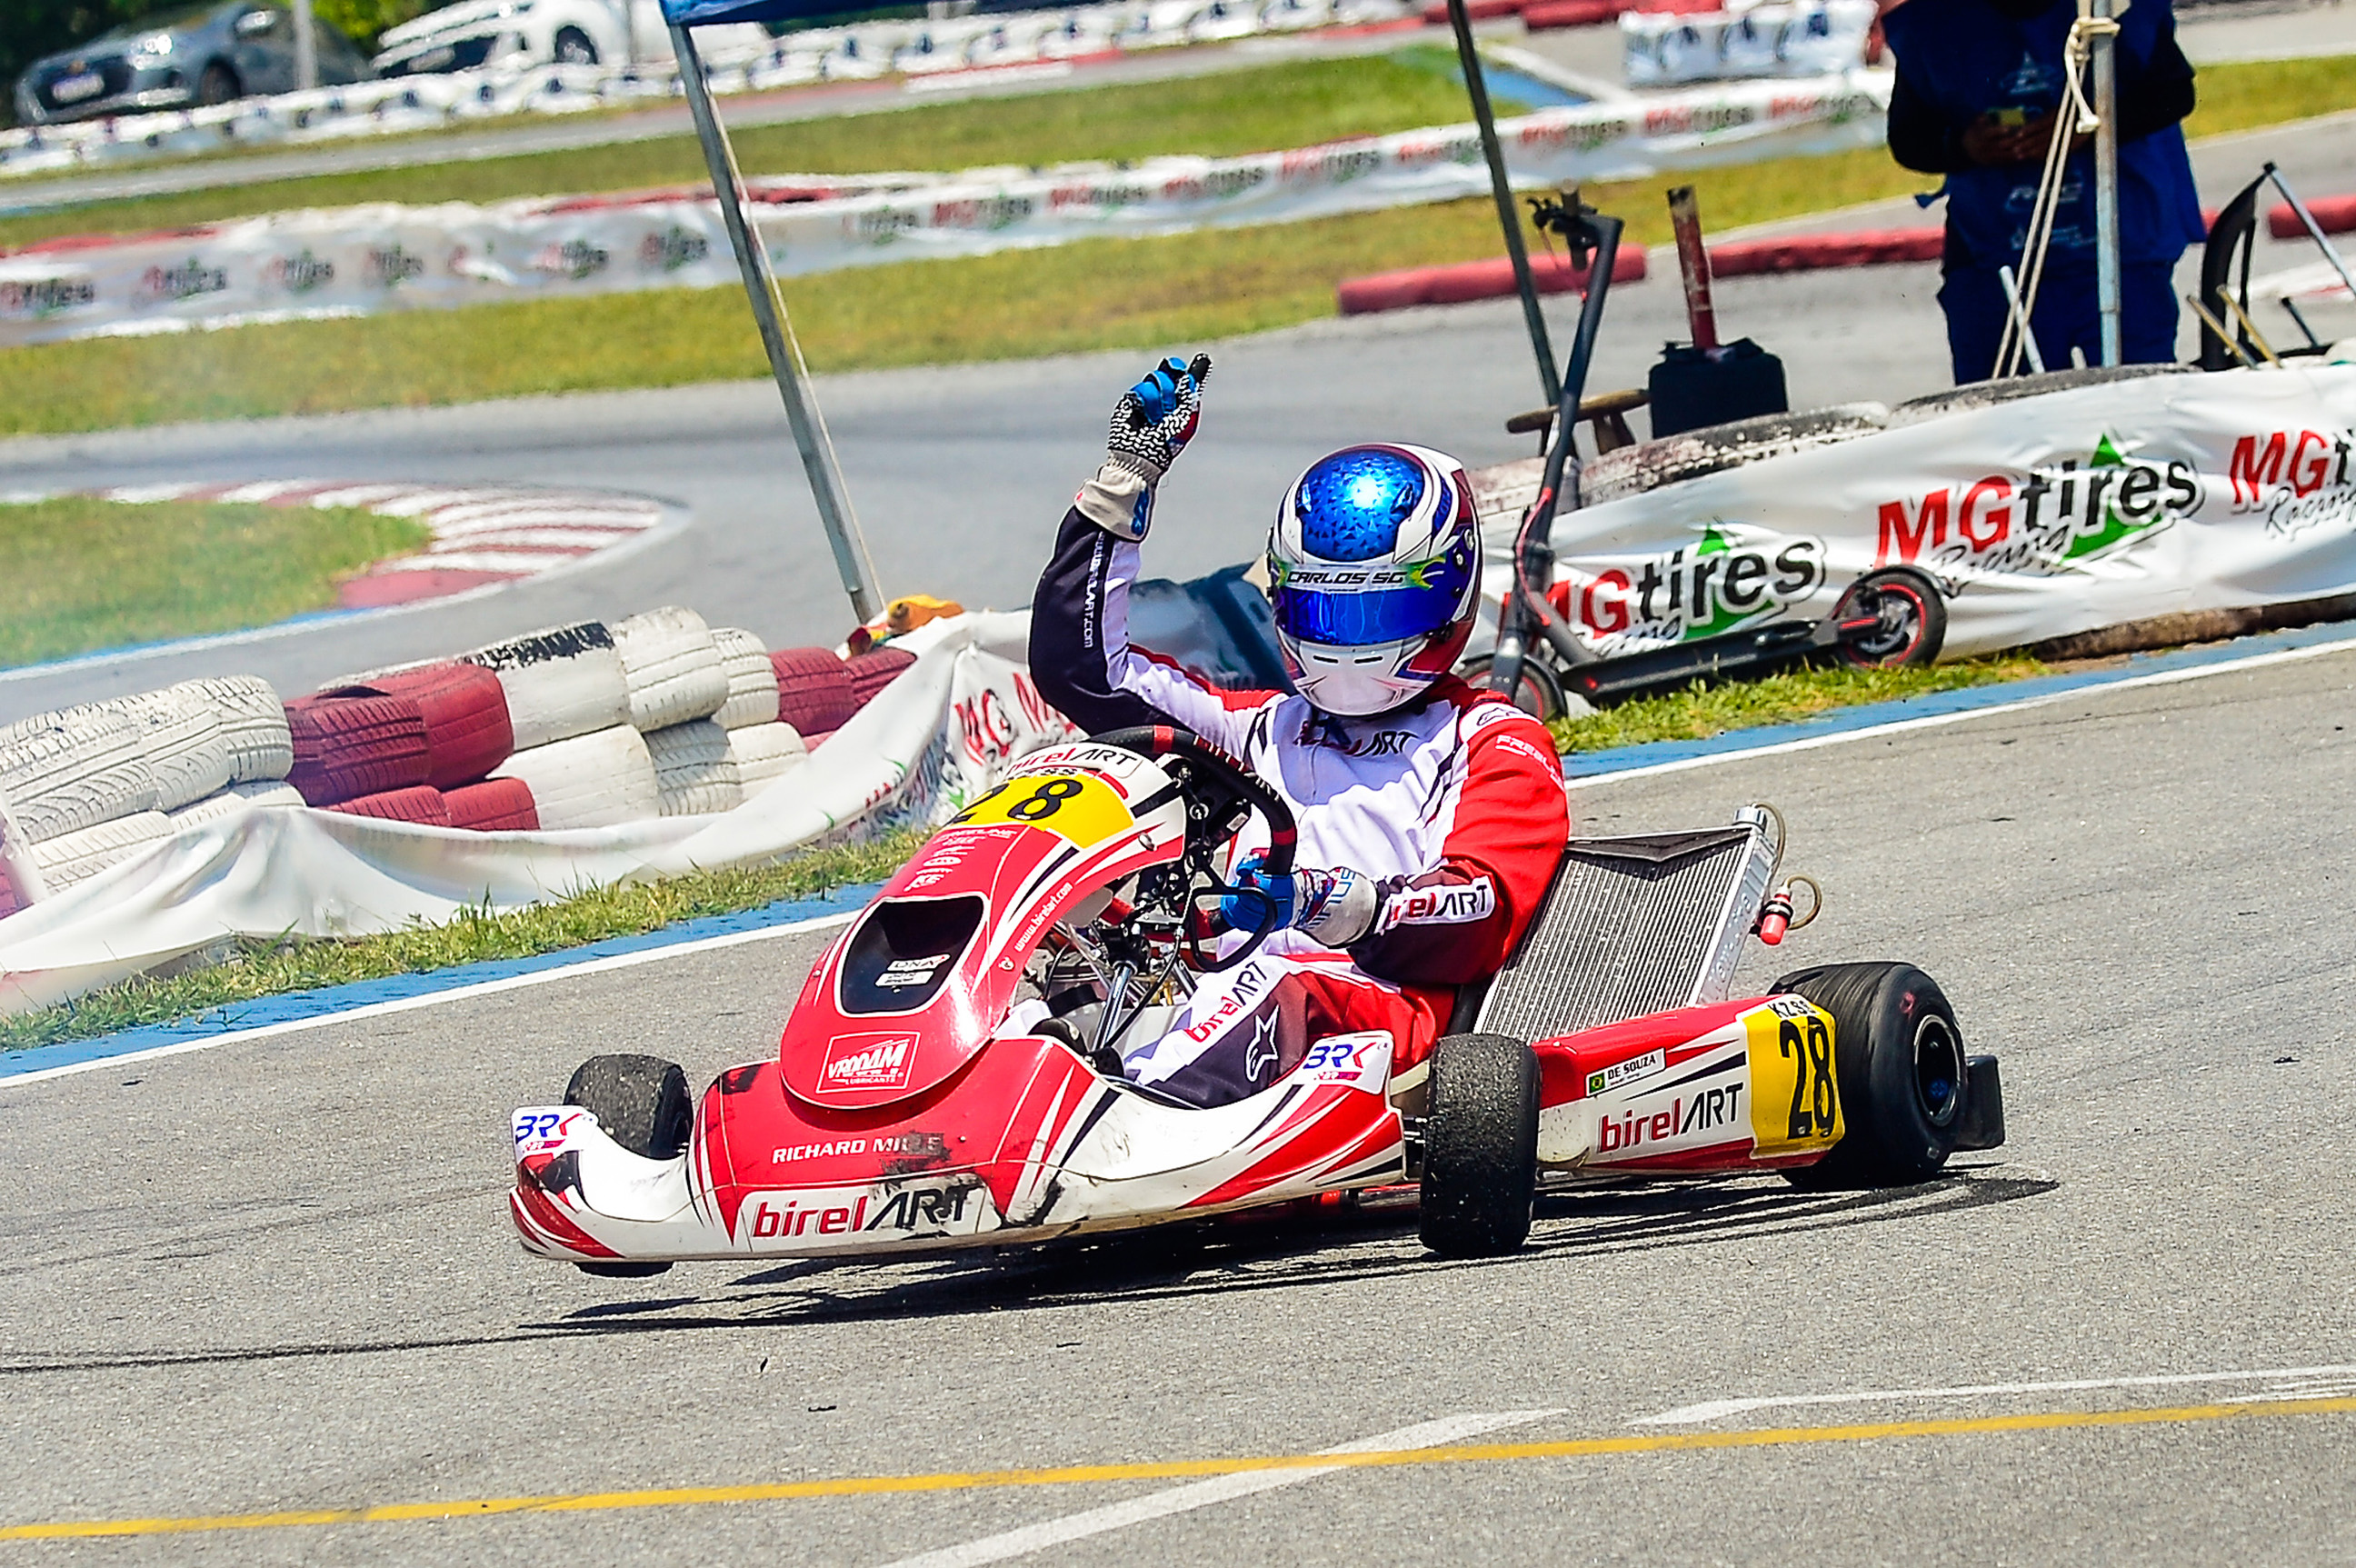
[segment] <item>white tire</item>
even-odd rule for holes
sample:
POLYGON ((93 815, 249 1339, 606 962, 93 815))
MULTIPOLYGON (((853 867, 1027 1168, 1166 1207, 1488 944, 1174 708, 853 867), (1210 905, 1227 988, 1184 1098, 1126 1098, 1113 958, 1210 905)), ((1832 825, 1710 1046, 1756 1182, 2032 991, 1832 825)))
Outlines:
POLYGON ((625 724, 514 753, 493 776, 521 779, 530 789, 542 831, 609 826, 660 816, 661 800, 654 765, 645 739, 635 728, 625 724))
POLYGON ((733 810, 743 800, 740 776, 726 731, 712 719, 701 719, 648 733, 645 738, 655 767, 663 816, 711 815, 733 810))
POLYGON ((778 682, 766 645, 751 632, 734 628, 714 629, 712 634, 728 682, 728 696, 715 717, 722 727, 731 731, 778 722, 778 682))
POLYGON ((293 762, 292 740, 283 702, 269 682, 254 676, 197 680, 182 682, 167 690, 189 694, 211 706, 218 717, 230 760, 230 783, 284 780, 293 762))
POLYGON ((226 789, 231 780, 232 760, 217 708, 202 696, 177 686, 101 703, 123 713, 140 728, 142 751, 156 786, 155 810, 168 812, 226 789))
POLYGON ((729 679, 712 633, 697 613, 680 607, 666 607, 625 619, 611 629, 626 676, 630 723, 645 734, 714 715, 729 696, 729 679))
POLYGON ((729 748, 736 762, 742 791, 747 800, 772 780, 798 767, 809 753, 800 733, 789 725, 776 723, 749 726, 727 732, 729 748))
POLYGON ((141 727, 119 710, 92 705, 37 716, 0 734, 0 791, 24 836, 37 843, 155 808, 158 796, 144 751, 141 727))
POLYGON ((143 811, 41 842, 35 845, 35 856, 51 896, 131 857, 150 844, 170 837, 176 830, 169 818, 155 811, 143 811))
POLYGON ((499 679, 508 706, 517 751, 538 748, 630 723, 629 686, 611 633, 602 623, 593 621, 546 629, 461 656, 463 660, 491 670, 499 679))
POLYGON ((260 780, 232 785, 228 789, 166 813, 177 831, 224 819, 247 807, 301 807, 306 804, 298 790, 282 781, 260 780))

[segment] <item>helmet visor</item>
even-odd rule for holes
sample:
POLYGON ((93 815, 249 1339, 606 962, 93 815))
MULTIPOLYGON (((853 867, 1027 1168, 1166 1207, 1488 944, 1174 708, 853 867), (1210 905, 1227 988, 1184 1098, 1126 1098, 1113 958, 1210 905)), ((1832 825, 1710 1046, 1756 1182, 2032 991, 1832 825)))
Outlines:
POLYGON ((1472 567, 1470 548, 1461 546, 1445 556, 1426 562, 1372 567, 1271 562, 1273 616, 1279 629, 1298 641, 1332 646, 1359 646, 1397 643, 1430 635, 1451 625, 1465 611, 1472 567))

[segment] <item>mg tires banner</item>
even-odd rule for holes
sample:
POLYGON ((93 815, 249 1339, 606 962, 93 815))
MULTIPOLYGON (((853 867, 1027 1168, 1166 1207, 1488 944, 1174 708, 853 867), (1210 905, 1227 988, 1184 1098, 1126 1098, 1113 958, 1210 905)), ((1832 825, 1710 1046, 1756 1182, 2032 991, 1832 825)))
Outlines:
MULTIPOLYGON (((1949 620, 1943 658, 1965 657, 2159 618, 2319 599, 2356 592, 2356 366, 2140 376, 1977 405, 1969 392, 1890 412, 1885 426, 1832 443, 1742 464, 1561 516, 1553 534, 1560 560, 1553 596, 1586 646, 1611 657, 1831 611, 1848 585, 1877 569, 1909 568, 1927 577, 1944 598, 1949 620)), ((1499 590, 1521 490, 1494 470, 1486 484, 1493 579, 1499 590)))

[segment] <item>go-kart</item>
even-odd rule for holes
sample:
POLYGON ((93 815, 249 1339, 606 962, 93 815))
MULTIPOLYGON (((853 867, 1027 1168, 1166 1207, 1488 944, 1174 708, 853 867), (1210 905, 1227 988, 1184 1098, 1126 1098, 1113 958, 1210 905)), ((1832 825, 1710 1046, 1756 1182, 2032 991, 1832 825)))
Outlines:
POLYGON ((680 1260, 868 1255, 1033 1242, 1419 1184, 1423 1241, 1446 1256, 1505 1252, 1524 1242, 1538 1187, 1584 1179, 1779 1171, 1801 1185, 1914 1182, 1935 1175, 1951 1153, 2002 1141, 2001 1096, 1994 1058, 1967 1056, 1952 1008, 1931 978, 1902 963, 1802 970, 1755 999, 1726 999, 1743 941, 1781 940, 1801 877, 1772 889, 1783 850, 1780 818, 1751 808, 1725 830, 1572 840, 1543 908, 1505 972, 1460 993, 1451 1033, 1413 1063, 1380 1031, 1315 1039, 1272 1085, 1234 1103, 1197 1108, 1121 1076, 1121 1047, 1162 1033, 1197 974, 1246 961, 1269 931, 1227 932, 1217 920, 1227 844, 1258 811, 1269 832, 1268 867, 1289 869, 1295 825, 1282 800, 1237 762, 1186 731, 1153 726, 1043 750, 938 831, 830 945, 805 981, 776 1056, 726 1070, 693 1102, 680 1067, 641 1055, 599 1055, 575 1071, 561 1103, 515 1112, 513 1218, 528 1251, 605 1274, 652 1274, 680 1260))

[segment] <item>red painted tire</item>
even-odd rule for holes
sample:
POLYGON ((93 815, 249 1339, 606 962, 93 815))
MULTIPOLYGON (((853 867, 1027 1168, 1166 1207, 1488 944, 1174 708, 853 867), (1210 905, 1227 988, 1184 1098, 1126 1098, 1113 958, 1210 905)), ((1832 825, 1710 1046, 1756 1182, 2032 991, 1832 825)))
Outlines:
POLYGON ((789 724, 805 736, 831 732, 848 720, 860 705, 847 664, 828 650, 805 648, 776 650, 769 655, 779 687, 779 722, 789 724))
POLYGON ((915 654, 885 646, 856 656, 846 663, 857 706, 862 707, 915 662, 915 654))
POLYGON ((537 807, 529 786, 521 778, 499 778, 452 789, 445 793, 450 826, 481 832, 536 832, 540 828, 537 807))
POLYGON ((808 752, 815 752, 822 743, 830 738, 832 731, 804 736, 804 743, 808 752))
POLYGON ((294 758, 287 779, 311 806, 325 807, 358 798, 425 784, 429 770, 429 752, 425 722, 415 701, 399 696, 341 696, 321 694, 297 699, 286 705, 294 758))
POLYGON ((452 826, 448 806, 441 791, 429 786, 421 785, 348 800, 326 808, 338 813, 425 825, 452 826))
POLYGON ((444 789, 483 778, 511 756, 514 736, 504 692, 496 674, 477 665, 455 662, 436 664, 374 679, 366 689, 414 701, 425 723, 430 767, 426 782, 444 789))

